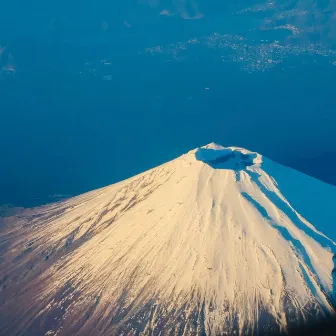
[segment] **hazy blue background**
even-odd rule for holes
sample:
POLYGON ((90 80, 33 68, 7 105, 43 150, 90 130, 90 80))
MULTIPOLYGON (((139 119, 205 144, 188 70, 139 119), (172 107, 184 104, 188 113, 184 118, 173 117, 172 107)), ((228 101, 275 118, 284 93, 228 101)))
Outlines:
POLYGON ((8 8, 6 19, 1 21, 0 45, 5 45, 15 59, 16 73, 4 74, 0 79, 0 204, 11 203, 17 205, 30 206, 54 200, 61 195, 73 195, 110 184, 160 164, 196 147, 214 141, 224 145, 242 146, 259 152, 279 162, 336 185, 336 147, 335 128, 336 124, 335 101, 336 67, 323 58, 296 56, 289 57, 280 65, 269 70, 250 73, 242 71, 236 63, 224 63, 205 50, 198 59, 191 57, 185 62, 164 61, 157 57, 146 57, 139 54, 144 48, 167 43, 174 43, 192 37, 217 31, 250 35, 249 27, 262 19, 259 14, 249 20, 230 19, 223 5, 221 15, 209 9, 204 20, 184 20, 178 15, 163 20, 154 9, 129 2, 129 8, 120 8, 108 19, 103 17, 102 7, 72 7, 69 15, 65 15, 61 6, 51 7, 8 8), (105 80, 100 67, 104 59, 112 60, 109 69, 110 80, 105 80), (123 15, 133 27, 125 28, 123 15), (59 27, 50 29, 50 25, 59 27))

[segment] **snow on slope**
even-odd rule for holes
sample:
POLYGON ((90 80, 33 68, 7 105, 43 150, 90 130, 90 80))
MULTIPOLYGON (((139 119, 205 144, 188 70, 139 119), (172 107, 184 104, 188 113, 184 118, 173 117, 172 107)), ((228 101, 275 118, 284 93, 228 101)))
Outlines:
POLYGON ((0 335, 10 335, 174 335, 211 335, 253 333, 272 331, 288 331, 293 326, 333 315, 333 277, 335 243, 318 230, 322 229, 335 239, 335 208, 322 208, 336 205, 336 188, 277 164, 258 154, 236 147, 226 148, 213 144, 192 151, 170 162, 122 182, 67 200, 32 210, 4 219, 0 231, 0 335), (307 210, 296 187, 296 183, 308 194, 318 191, 318 195, 308 197, 307 210), (314 214, 314 196, 319 204, 318 213, 314 214), (309 223, 309 215, 317 221, 309 223))

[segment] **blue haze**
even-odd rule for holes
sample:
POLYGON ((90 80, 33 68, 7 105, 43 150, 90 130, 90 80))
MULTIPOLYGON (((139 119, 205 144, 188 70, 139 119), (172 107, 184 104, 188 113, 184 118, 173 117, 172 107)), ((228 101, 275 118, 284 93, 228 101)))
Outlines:
POLYGON ((241 146, 258 152, 274 160, 336 185, 335 91, 336 69, 328 60, 311 58, 302 63, 303 56, 288 57, 283 64, 264 72, 245 73, 234 63, 223 63, 205 49, 198 59, 192 57, 186 62, 167 62, 158 57, 146 57, 137 53, 147 47, 181 41, 194 36, 205 35, 217 31, 249 34, 248 25, 242 27, 242 21, 222 20, 214 16, 213 20, 183 21, 172 17, 170 24, 148 20, 148 25, 137 25, 125 33, 119 24, 112 35, 102 35, 99 29, 88 32, 74 29, 67 39, 65 31, 53 33, 41 31, 35 21, 25 30, 8 22, 1 24, 14 29, 0 35, 0 43, 6 44, 15 57, 18 68, 16 74, 0 79, 0 140, 1 148, 0 181, 0 204, 11 203, 16 205, 31 206, 51 201, 50 195, 74 195, 113 183, 165 162, 194 148, 213 141, 225 145, 241 146), (110 80, 103 80, 98 65, 105 59, 112 59, 110 80), (86 70, 87 62, 95 65, 96 77, 86 70))

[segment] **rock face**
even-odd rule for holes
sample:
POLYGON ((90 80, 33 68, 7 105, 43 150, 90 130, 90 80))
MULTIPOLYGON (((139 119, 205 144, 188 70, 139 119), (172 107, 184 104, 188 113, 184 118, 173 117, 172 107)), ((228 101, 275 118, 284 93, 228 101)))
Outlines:
POLYGON ((192 151, 170 162, 117 184, 73 198, 3 219, 0 228, 0 278, 1 282, 0 303, 0 335, 207 335, 258 334, 273 331, 290 331, 292 327, 334 315, 333 303, 335 243, 320 231, 326 232, 334 240, 336 235, 331 223, 335 223, 333 203, 336 199, 336 188, 277 164, 258 154, 244 149, 212 144, 192 151), (321 212, 318 204, 324 205, 321 212))

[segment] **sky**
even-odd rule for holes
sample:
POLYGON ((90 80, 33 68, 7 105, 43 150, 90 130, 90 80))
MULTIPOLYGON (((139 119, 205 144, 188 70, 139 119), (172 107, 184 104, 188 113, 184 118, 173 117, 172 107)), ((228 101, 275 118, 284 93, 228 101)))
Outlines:
MULTIPOLYGON (((224 63, 218 61, 217 54, 202 50, 183 61, 143 56, 139 54, 146 47, 152 47, 158 44, 177 43, 190 37, 213 32, 241 33, 244 27, 236 24, 234 32, 229 20, 223 23, 221 19, 185 20, 178 15, 165 21, 151 21, 155 13, 135 15, 134 8, 141 12, 144 7, 132 7, 133 19, 125 25, 124 20, 100 25, 104 21, 99 8, 92 5, 83 8, 96 8, 96 12, 92 11, 92 21, 82 20, 70 29, 66 19, 56 15, 62 7, 50 7, 33 13, 40 20, 31 20, 22 12, 16 13, 16 21, 1 22, 13 29, 0 34, 0 42, 15 59, 16 72, 0 78, 0 141, 2 150, 0 170, 0 204, 30 206, 52 201, 61 196, 74 195, 116 182, 170 160, 190 150, 214 141, 223 145, 241 146, 258 152, 274 160, 336 185, 336 142, 334 134, 336 123, 334 94, 336 67, 322 57, 293 54, 271 70, 250 73, 242 70, 234 62, 224 63), (106 59, 111 60, 108 76, 102 75, 101 65, 106 59), (55 34, 46 28, 50 24, 58 27, 55 34), (148 25, 136 23, 146 17, 148 25), (104 29, 111 30, 112 26, 116 29, 104 36, 104 29)), ((77 19, 75 5, 71 11, 77 19)), ((121 13, 132 13, 123 8, 121 13)), ((83 17, 90 18, 87 12, 83 17)))

